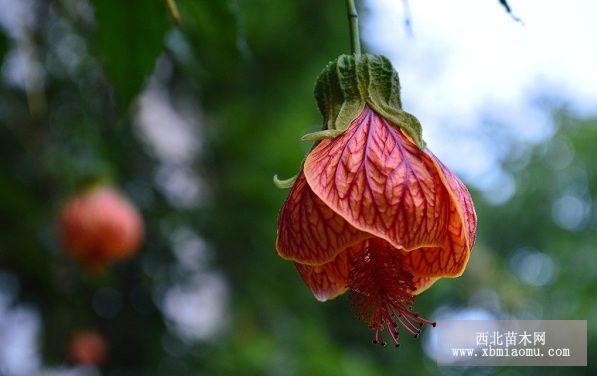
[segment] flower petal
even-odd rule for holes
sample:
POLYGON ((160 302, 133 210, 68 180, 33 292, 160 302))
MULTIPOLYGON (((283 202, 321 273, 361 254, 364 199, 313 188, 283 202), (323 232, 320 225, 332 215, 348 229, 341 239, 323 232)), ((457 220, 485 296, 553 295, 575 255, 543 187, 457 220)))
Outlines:
POLYGON ((476 237, 476 231, 477 219, 471 196, 466 187, 458 177, 454 174, 428 150, 426 151, 436 165, 441 176, 452 197, 450 205, 450 210, 448 234, 442 247, 424 247, 408 252, 402 252, 408 270, 417 277, 458 277, 464 272, 476 237))
POLYGON ((322 265, 308 265, 295 263, 296 267, 304 281, 313 293, 317 300, 324 301, 332 299, 344 293, 347 289, 348 281, 349 265, 350 255, 362 251, 365 243, 362 242, 354 246, 348 248, 344 251, 340 253, 331 261, 322 265))
POLYGON ((472 249, 476 239, 477 218, 472 199, 468 190, 459 178, 453 173, 430 151, 426 150, 438 168, 441 176, 447 187, 459 206, 458 213, 462 215, 462 219, 466 227, 467 237, 469 248, 472 249))
POLYGON ((285 203, 280 212, 276 248, 281 257, 298 262, 302 264, 320 265, 330 261, 340 252, 350 246, 371 236, 356 229, 340 216, 324 204, 322 200, 317 197, 306 182, 304 175, 301 171, 285 203))
POLYGON ((412 292, 413 295, 417 295, 423 292, 429 288, 437 281, 441 278, 437 277, 430 277, 418 276, 414 276, 413 278, 413 282, 415 286, 416 290, 412 292))
POLYGON ((431 158, 415 145, 402 131, 366 106, 361 114, 342 135, 332 140, 322 140, 307 157, 304 167, 304 173, 310 187, 326 204, 357 228, 389 241, 394 247, 409 250, 425 246, 442 246, 445 240, 451 198, 431 158))
POLYGON ((401 251, 403 255, 406 270, 417 277, 456 277, 462 274, 468 262, 470 251, 467 239, 467 234, 464 228, 459 214, 457 211, 458 207, 453 203, 451 213, 451 220, 448 227, 448 234, 442 246, 430 247, 423 247, 410 251, 401 251))

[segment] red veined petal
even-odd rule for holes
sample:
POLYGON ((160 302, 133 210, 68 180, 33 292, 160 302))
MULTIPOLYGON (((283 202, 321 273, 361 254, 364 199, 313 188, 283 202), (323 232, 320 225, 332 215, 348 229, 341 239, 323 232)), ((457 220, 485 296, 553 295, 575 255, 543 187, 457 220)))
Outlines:
POLYGON ((295 261, 303 264, 320 265, 330 261, 340 252, 350 246, 371 236, 356 229, 332 210, 318 197, 313 192, 306 181, 302 171, 297 178, 285 203, 280 212, 278 223, 278 233, 276 245, 277 250, 281 257, 295 261))
POLYGON ((348 282, 349 264, 350 256, 362 251, 366 243, 362 242, 354 246, 348 248, 340 253, 331 261, 322 265, 306 265, 295 262, 296 267, 302 278, 318 301, 324 301, 332 299, 344 293, 347 289, 348 282))
POLYGON ((449 225, 449 235, 446 237, 443 245, 434 247, 423 247, 410 251, 402 251, 406 270, 417 276, 446 277, 456 277, 461 275, 465 268, 470 254, 470 248, 468 247, 466 233, 458 216, 454 206, 452 219, 449 225))
POLYGON ((466 227, 469 248, 472 249, 476 239, 477 218, 472 199, 468 190, 459 178, 453 173, 432 153, 428 150, 426 150, 431 157, 433 161, 437 166, 443 180, 459 206, 458 212, 462 215, 462 219, 466 227))
MULTIPOLYGON (((408 252, 402 252, 405 259, 405 268, 418 277, 456 277, 462 274, 467 264, 476 235, 476 215, 470 193, 458 177, 454 174, 428 150, 426 150, 436 165, 448 190, 452 196, 449 219, 448 234, 443 245, 439 247, 424 247, 408 252)), ((422 288, 418 285, 417 290, 422 288)))
POLYGON ((357 228, 389 241, 394 247, 409 250, 425 246, 443 246, 446 233, 451 198, 431 158, 421 150, 400 130, 366 106, 362 113, 343 134, 334 139, 321 141, 307 157, 304 167, 304 174, 312 190, 330 207, 357 228))

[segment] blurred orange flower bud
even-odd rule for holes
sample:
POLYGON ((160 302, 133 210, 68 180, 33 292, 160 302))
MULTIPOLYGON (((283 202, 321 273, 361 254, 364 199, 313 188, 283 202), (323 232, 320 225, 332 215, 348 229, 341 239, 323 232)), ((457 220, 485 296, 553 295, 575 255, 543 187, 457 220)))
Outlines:
POLYGON ((106 360, 108 353, 108 344, 101 334, 92 330, 83 330, 75 333, 70 340, 68 352, 69 358, 73 363, 97 366, 102 364, 106 360))
POLYGON ((60 229, 62 241, 65 249, 84 264, 90 267, 101 267, 108 263, 125 259, 130 257, 138 251, 143 237, 143 224, 142 219, 138 211, 131 203, 112 187, 103 185, 80 193, 71 198, 63 207, 60 217, 60 229))

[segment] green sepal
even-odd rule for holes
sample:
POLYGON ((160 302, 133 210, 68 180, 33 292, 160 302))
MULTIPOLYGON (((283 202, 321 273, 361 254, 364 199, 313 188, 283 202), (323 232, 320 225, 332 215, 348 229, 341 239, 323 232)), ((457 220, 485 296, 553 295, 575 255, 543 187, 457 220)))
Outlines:
POLYGON ((301 137, 302 142, 303 141, 319 141, 325 139, 332 139, 338 136, 342 133, 343 133, 343 130, 333 129, 326 129, 320 131, 309 133, 301 137))
POLYGON ((347 129, 354 119, 358 117, 366 105, 393 124, 402 129, 422 149, 426 146, 422 138, 422 128, 416 117, 402 110, 402 105, 400 97, 400 86, 398 74, 387 57, 379 55, 361 54, 363 55, 342 55, 328 64, 318 78, 315 89, 315 97, 320 111, 324 118, 323 131, 334 131, 327 134, 339 134, 347 129))
POLYGON ((286 179, 279 179, 277 174, 273 176, 273 182, 275 186, 281 189, 287 189, 292 187, 298 176, 298 174, 290 178, 286 179))

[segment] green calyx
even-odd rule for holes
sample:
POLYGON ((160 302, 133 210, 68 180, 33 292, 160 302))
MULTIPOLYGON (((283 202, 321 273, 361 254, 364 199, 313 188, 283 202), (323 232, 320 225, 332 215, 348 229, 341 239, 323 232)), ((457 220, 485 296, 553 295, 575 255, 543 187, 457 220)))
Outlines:
POLYGON ((315 96, 320 111, 324 118, 323 130, 305 138, 310 139, 332 138, 340 134, 347 129, 354 119, 358 117, 366 105, 393 124, 403 130, 422 149, 426 146, 422 138, 422 128, 416 117, 402 110, 402 106, 400 98, 400 87, 398 75, 391 63, 386 57, 378 55, 360 54, 358 55, 342 55, 335 60, 329 63, 320 75, 315 86, 315 96))
MULTIPOLYGON (((308 134, 302 137, 302 141, 316 141, 335 138, 342 134, 361 113, 366 105, 388 121, 402 130, 416 143, 419 148, 424 149, 425 143, 422 138, 422 128, 416 117, 402 110, 402 105, 400 97, 400 87, 398 74, 387 57, 378 55, 362 54, 342 55, 335 60, 329 63, 320 75, 315 85, 315 97, 317 101, 318 107, 324 118, 322 130, 308 134)), ((274 175, 274 184, 280 188, 289 188, 295 183, 296 176, 283 181, 274 175)))

